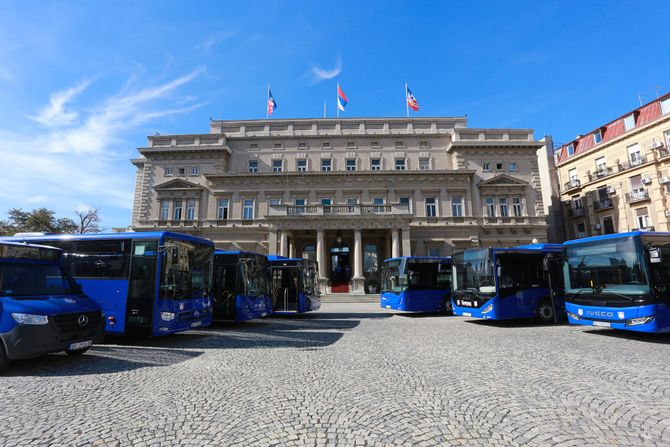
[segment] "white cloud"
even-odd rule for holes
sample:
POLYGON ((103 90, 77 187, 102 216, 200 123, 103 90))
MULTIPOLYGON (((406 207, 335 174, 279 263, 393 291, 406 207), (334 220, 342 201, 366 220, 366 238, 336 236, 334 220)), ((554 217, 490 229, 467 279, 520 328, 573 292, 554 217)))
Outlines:
POLYGON ((326 80, 332 79, 339 75, 342 71, 342 62, 340 58, 338 58, 336 66, 330 69, 326 69, 319 67, 315 65, 311 67, 310 73, 312 77, 312 82, 317 83, 326 80))
POLYGON ((78 113, 65 110, 65 105, 86 89, 90 83, 89 81, 84 81, 68 89, 55 92, 50 95, 50 104, 41 109, 36 115, 29 118, 37 122, 47 126, 61 126, 73 124, 78 120, 78 113))
MULTIPOLYGON (((124 139, 139 126, 155 120, 189 112, 201 105, 196 103, 185 103, 179 88, 192 81, 204 71, 202 66, 188 74, 168 81, 139 88, 127 85, 119 93, 97 101, 87 109, 65 110, 65 105, 86 87, 82 83, 51 95, 49 103, 34 116, 47 118, 49 109, 53 112, 47 128, 33 124, 19 131, 0 127, 0 159, 6 168, 0 178, 0 212, 13 207, 46 206, 68 216, 74 211, 92 207, 106 209, 129 210, 132 206, 132 197, 134 185, 134 169, 127 159, 136 155, 134 149, 138 142, 129 143, 124 139), (169 104, 179 104, 176 108, 169 104), (73 120, 66 117, 79 117, 73 120)), ((41 125, 46 123, 40 120, 34 120, 41 125)))
POLYGON ((212 49, 220 43, 231 38, 236 35, 236 31, 226 31, 217 33, 210 36, 196 46, 197 49, 205 53, 209 53, 212 49))

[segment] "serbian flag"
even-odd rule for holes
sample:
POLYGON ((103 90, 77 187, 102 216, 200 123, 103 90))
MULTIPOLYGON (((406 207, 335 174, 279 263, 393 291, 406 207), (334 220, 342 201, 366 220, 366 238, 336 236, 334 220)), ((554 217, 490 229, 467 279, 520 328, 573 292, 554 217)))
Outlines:
POLYGON ((337 87, 337 105, 339 110, 341 111, 345 111, 345 108, 348 102, 347 98, 343 91, 338 82, 337 87))
POLYGON ((273 97, 269 87, 268 85, 268 90, 267 111, 267 116, 271 116, 274 111, 277 107, 277 104, 273 97))
POLYGON ((419 110, 419 104, 418 102, 408 87, 406 85, 406 97, 407 105, 415 112, 419 110))

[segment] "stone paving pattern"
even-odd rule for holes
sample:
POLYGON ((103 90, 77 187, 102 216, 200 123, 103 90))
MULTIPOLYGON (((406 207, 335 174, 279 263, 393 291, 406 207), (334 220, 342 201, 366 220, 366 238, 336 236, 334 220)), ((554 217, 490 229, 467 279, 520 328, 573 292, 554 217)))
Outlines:
POLYGON ((565 326, 540 326, 518 322, 497 324, 445 316, 395 315, 372 304, 325 304, 318 313, 223 325, 150 341, 113 339, 78 358, 57 354, 35 360, 18 362, 0 380, 0 446, 28 445, 51 446, 273 446, 277 445, 346 446, 529 445, 533 446, 670 445, 670 337, 615 333, 609 330, 565 326))

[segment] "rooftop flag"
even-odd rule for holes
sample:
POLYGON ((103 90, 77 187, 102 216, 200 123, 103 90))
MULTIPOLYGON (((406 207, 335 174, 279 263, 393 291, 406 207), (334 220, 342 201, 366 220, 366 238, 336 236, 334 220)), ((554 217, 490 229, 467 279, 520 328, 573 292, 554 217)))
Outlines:
POLYGON ((406 83, 406 99, 408 107, 415 111, 415 112, 419 110, 419 104, 409 88, 408 88, 406 83))
POLYGON ((272 115, 272 114, 277 107, 277 103, 274 99, 270 90, 270 86, 268 84, 268 96, 267 105, 266 118, 272 115))
POLYGON ((338 82, 337 87, 337 106, 339 111, 345 111, 345 108, 348 103, 347 97, 346 97, 338 82))

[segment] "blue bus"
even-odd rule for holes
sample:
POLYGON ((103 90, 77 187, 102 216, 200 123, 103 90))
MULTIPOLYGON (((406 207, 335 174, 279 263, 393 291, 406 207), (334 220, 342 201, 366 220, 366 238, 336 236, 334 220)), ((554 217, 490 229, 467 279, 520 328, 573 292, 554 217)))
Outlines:
POLYGON ((82 354, 94 343, 101 342, 104 337, 104 323, 100 306, 84 295, 76 284, 63 270, 60 261, 61 251, 51 247, 18 243, 0 242, 0 370, 5 369, 11 360, 31 358, 54 352, 64 351, 71 355, 82 354))
POLYGON ((566 307, 569 323, 575 324, 643 332, 658 333, 670 332, 670 233, 636 231, 632 232, 598 236, 569 241, 564 244, 564 274, 566 293, 566 307))
POLYGON ((64 251, 64 268, 79 283, 86 294, 100 304, 106 316, 106 333, 118 335, 141 335, 160 336, 211 324, 212 315, 210 298, 212 261, 214 246, 211 241, 188 235, 168 232, 139 232, 135 233, 123 233, 67 235, 16 236, 10 239, 39 243, 60 248, 64 251))
POLYGON ((272 282, 272 289, 273 311, 295 312, 300 313, 319 310, 321 304, 317 280, 318 274, 318 265, 313 259, 289 258, 273 255, 269 257, 272 282))
POLYGON ((216 250, 214 258, 213 293, 214 320, 218 321, 231 320, 239 322, 264 317, 272 313, 271 280, 268 260, 265 255, 251 252, 216 250))
POLYGON ((452 270, 450 257, 416 257, 398 257, 384 260, 381 273, 381 284, 380 307, 385 308, 413 312, 442 312, 450 315, 452 311, 451 300, 451 290, 452 270))
POLYGON ((508 248, 479 248, 467 249, 453 255, 454 289, 452 296, 454 315, 495 320, 534 318, 543 323, 556 323, 565 313, 562 289, 562 278, 560 258, 562 248, 561 244, 531 244, 508 248))

